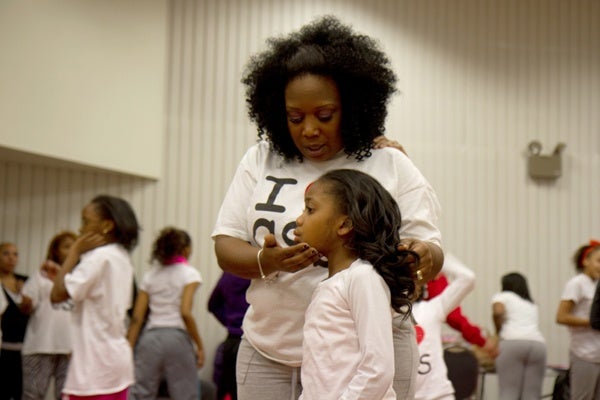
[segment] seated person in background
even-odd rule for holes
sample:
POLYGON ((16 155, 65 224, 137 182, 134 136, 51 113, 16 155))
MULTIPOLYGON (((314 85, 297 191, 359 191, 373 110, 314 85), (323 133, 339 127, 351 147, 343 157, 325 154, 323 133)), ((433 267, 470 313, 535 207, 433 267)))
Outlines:
MULTIPOLYGON (((450 276, 452 282, 439 295, 432 299, 426 300, 421 297, 413 304, 413 312, 416 322, 417 339, 420 357, 415 398, 417 400, 448 399, 454 399, 454 388, 448 377, 446 363, 445 365, 441 336, 441 329, 449 313, 473 290, 475 282, 475 276, 473 272, 462 264, 457 258, 450 254, 446 254, 442 271, 450 276)), ((417 289, 417 294, 421 294, 423 286, 419 285, 417 289)))
MULTIPOLYGON (((488 357, 495 358, 498 354, 498 343, 497 338, 493 337, 486 338, 482 335, 481 328, 474 324, 463 314, 460 306, 458 306, 447 315, 446 322, 449 326, 461 333, 463 338, 468 342, 481 348, 488 357)), ((448 285, 448 281, 443 271, 434 279, 429 282, 426 287, 426 291, 423 295, 425 299, 430 300, 441 294, 448 285)), ((454 255, 447 253, 449 258, 458 261, 454 255)))

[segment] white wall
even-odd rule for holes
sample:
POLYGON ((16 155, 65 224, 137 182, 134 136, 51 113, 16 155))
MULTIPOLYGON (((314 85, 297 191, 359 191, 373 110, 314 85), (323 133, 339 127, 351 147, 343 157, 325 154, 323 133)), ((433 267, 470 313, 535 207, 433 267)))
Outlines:
POLYGON ((9 149, 152 178, 159 178, 163 144, 168 13, 166 0, 113 0, 95 1, 67 0, 59 1, 43 0, 31 1, 8 0, 0 2, 0 46, 2 53, 0 64, 0 122, 0 145, 9 149))
MULTIPOLYGON (((412 158, 435 186, 445 212, 441 224, 446 246, 478 274, 477 288, 464 302, 465 313, 482 326, 492 329, 489 299, 499 288, 500 275, 516 269, 528 276, 532 293, 541 310, 541 328, 547 339, 550 363, 567 363, 567 329, 553 323, 563 284, 574 274, 570 258, 575 249, 592 237, 600 238, 600 214, 597 209, 600 192, 600 123, 597 111, 600 107, 600 4, 595 0, 562 1, 517 0, 497 1, 463 0, 450 1, 416 0, 326 1, 258 0, 172 0, 169 11, 170 23, 166 142, 163 152, 162 179, 156 182, 115 174, 35 166, 13 162, 0 162, 0 240, 13 240, 21 247, 20 271, 29 272, 37 268, 49 237, 58 229, 78 226, 80 207, 96 193, 108 192, 129 198, 144 226, 141 245, 134 254, 138 275, 144 271, 153 236, 165 224, 175 224, 190 231, 196 244, 191 261, 205 278, 197 304, 198 321, 208 349, 224 338, 224 331, 205 310, 207 297, 220 272, 214 256, 210 234, 221 199, 244 150, 256 140, 255 131, 247 120, 240 77, 248 56, 263 47, 267 36, 296 28, 322 13, 335 13, 358 30, 379 38, 398 72, 400 95, 396 97, 389 112, 388 135, 404 144, 412 158), (535 182, 526 176, 526 146, 533 138, 542 141, 544 154, 560 141, 567 143, 563 158, 563 176, 555 182, 535 182)), ((212 369, 208 365, 201 373, 208 378, 212 369)))

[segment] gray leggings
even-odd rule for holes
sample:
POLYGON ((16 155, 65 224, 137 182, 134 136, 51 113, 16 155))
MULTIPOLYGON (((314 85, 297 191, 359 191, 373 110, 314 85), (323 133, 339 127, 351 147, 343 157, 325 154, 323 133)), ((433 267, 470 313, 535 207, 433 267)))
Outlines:
POLYGON ((499 400, 539 400, 541 396, 542 386, 546 368, 546 347, 544 343, 538 341, 528 340, 504 340, 500 342, 499 355, 495 361, 495 365, 498 378, 499 394, 499 400))
MULTIPOLYGON (((302 391, 299 367, 291 367, 269 360, 256 351, 246 339, 242 338, 238 353, 236 373, 238 400, 297 400, 302 391)), ((410 318, 404 320, 398 316, 393 322, 395 365, 394 389, 398 400, 413 399, 414 397, 418 363, 418 350, 414 328, 410 318)))
POLYGON ((570 400, 600 400, 600 363, 594 363, 583 360, 571 353, 570 356, 570 400))
POLYGON ((189 335, 184 330, 173 328, 156 328, 144 331, 137 344, 135 351, 135 383, 130 389, 129 400, 156 400, 160 383, 163 378, 167 381, 170 398, 176 400, 198 400, 198 380, 195 351, 189 335))

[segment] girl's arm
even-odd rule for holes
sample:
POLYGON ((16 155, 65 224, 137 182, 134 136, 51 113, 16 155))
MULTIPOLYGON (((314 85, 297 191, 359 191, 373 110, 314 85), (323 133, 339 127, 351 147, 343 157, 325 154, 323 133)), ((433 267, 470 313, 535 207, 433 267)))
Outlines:
POLYGON ((141 330, 144 324, 146 313, 148 309, 149 299, 148 293, 140 290, 137 295, 134 308, 133 313, 127 333, 126 337, 131 347, 134 348, 138 338, 141 330))
POLYGON ((500 302, 494 302, 492 306, 492 313, 494 325, 496 329, 496 334, 499 335, 503 324, 505 320, 505 314, 506 312, 504 304, 500 302))
POLYGON ((598 284, 596 288, 595 294, 592 303, 590 315, 590 324, 593 329, 600 330, 600 284, 598 284))
POLYGON ((556 322, 559 324, 575 327, 589 327, 590 323, 589 319, 578 317, 572 314, 573 308, 575 307, 575 303, 571 300, 562 300, 559 304, 558 310, 556 316, 556 322))
POLYGON ((204 365, 204 359, 203 344, 196 325, 195 319, 192 312, 193 300, 196 289, 200 286, 200 282, 194 282, 185 286, 183 292, 181 305, 180 309, 182 318, 185 324, 188 333, 192 339, 196 346, 197 366, 199 369, 204 365))
POLYGON ((443 269, 443 273, 449 278, 449 284, 439 296, 442 307, 446 316, 455 309, 474 288, 476 279, 473 271, 468 268, 457 258, 450 254, 447 254, 443 269))
POLYGON ((50 297, 52 303, 59 303, 70 298, 70 296, 66 288, 64 280, 65 276, 73 270, 78 263, 81 255, 86 252, 97 247, 107 244, 106 238, 100 234, 94 233, 86 233, 77 238, 70 248, 66 258, 61 267, 56 271, 52 271, 46 270, 46 273, 55 274, 53 287, 51 292, 50 297))

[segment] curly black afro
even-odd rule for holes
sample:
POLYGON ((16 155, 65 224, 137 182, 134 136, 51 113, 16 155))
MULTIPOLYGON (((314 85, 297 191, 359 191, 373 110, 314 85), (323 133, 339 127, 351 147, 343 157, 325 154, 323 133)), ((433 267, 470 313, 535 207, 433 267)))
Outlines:
POLYGON ((345 152, 359 160, 370 156, 373 139, 383 133, 389 99, 395 91, 396 77, 390 66, 389 58, 380 50, 376 41, 367 36, 356 33, 333 16, 325 16, 284 37, 272 38, 267 41, 268 49, 251 58, 241 81, 246 87, 246 97, 249 118, 257 124, 259 139, 266 137, 275 151, 288 160, 302 160, 302 155, 293 142, 287 126, 284 94, 286 85, 296 76, 307 73, 327 76, 337 83, 342 105, 341 133, 345 152))

